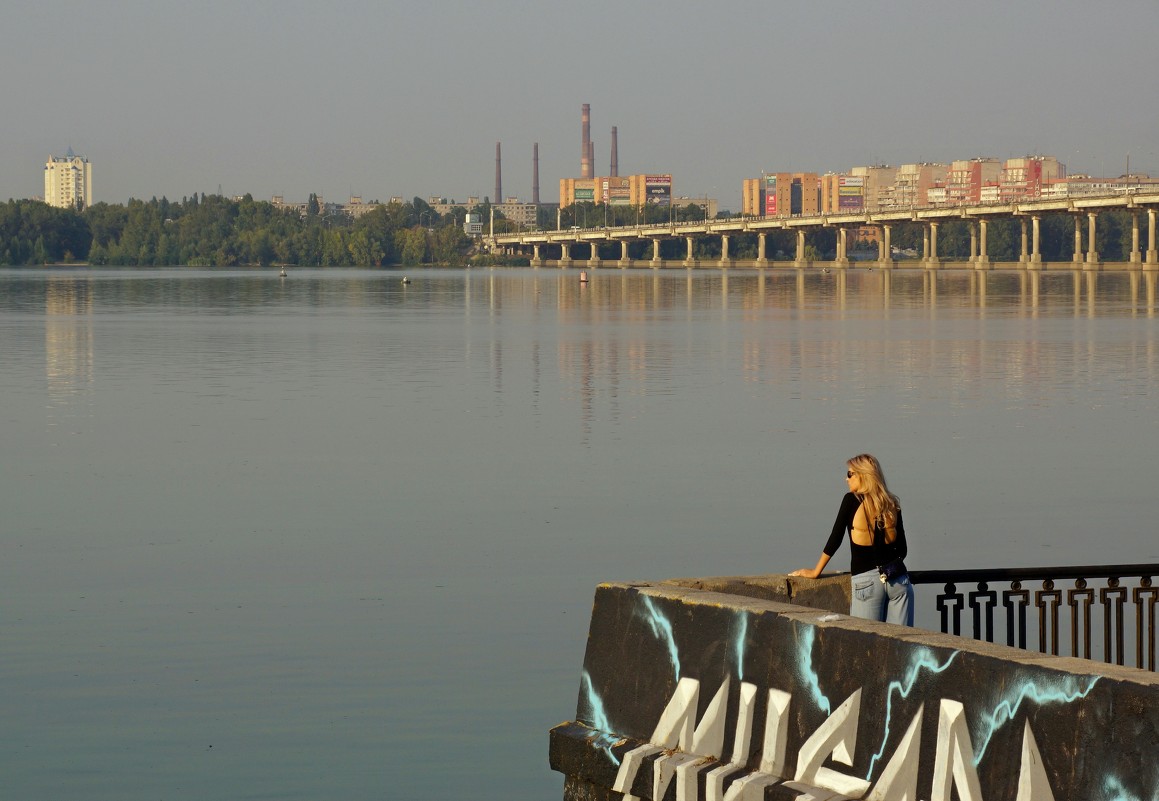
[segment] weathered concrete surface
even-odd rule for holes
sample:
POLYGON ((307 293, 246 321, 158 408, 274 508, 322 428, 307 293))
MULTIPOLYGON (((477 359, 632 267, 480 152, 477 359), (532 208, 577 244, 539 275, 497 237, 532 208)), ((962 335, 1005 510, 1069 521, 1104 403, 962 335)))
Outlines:
POLYGON ((1074 659, 1051 657, 922 630, 895 627, 753 596, 794 597, 794 579, 745 577, 677 580, 654 585, 605 584, 597 588, 575 719, 551 730, 550 765, 566 775, 565 799, 603 801, 624 796, 679 801, 694 799, 867 798, 948 801, 1144 800, 1159 797, 1159 679, 1151 673, 1074 659), (752 591, 743 596, 709 590, 740 585, 752 591))
POLYGON ((851 600, 851 583, 849 573, 825 574, 817 579, 796 578, 778 574, 770 575, 689 578, 669 579, 660 583, 785 603, 791 603, 812 608, 848 614, 851 600))

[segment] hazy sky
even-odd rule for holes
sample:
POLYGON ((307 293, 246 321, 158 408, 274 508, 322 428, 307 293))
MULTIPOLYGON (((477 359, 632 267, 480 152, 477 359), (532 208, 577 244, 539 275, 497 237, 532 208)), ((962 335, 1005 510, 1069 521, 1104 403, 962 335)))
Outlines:
POLYGON ((558 201, 558 179, 580 175, 580 106, 590 102, 597 175, 608 172, 611 126, 618 126, 620 174, 671 172, 676 195, 715 195, 724 208, 738 209, 741 181, 765 171, 843 171, 854 165, 1054 154, 1074 172, 1119 175, 1127 168, 1159 174, 1159 2, 1016 0, 852 2, 526 1, 240 0, 9 0, 0 14, 0 78, 3 130, 0 140, 0 200, 42 195, 44 161, 71 148, 93 162, 95 201, 214 192, 303 200, 313 191, 329 199, 494 195, 495 142, 502 142, 504 195, 531 200, 533 142, 539 142, 541 200, 558 201))

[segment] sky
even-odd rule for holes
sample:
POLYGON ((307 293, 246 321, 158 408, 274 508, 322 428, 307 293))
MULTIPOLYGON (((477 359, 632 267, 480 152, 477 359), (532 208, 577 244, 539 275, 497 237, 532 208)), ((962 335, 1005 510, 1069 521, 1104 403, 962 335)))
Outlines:
POLYGON ((629 0, 448 2, 397 0, 8 0, 0 17, 0 199, 40 196, 47 157, 72 150, 92 163, 94 201, 184 197, 198 192, 304 201, 313 192, 329 200, 493 196, 496 145, 502 143, 502 194, 531 201, 533 144, 538 143, 541 201, 557 202, 559 178, 580 176, 581 105, 590 103, 597 175, 609 172, 611 127, 618 127, 619 174, 671 173, 676 196, 718 198, 722 208, 738 210, 742 181, 765 172, 845 171, 854 166, 1039 154, 1055 156, 1073 172, 1118 176, 1129 169, 1159 176, 1159 109, 1153 85, 1159 73, 1159 1, 1039 0, 840 2, 629 0))

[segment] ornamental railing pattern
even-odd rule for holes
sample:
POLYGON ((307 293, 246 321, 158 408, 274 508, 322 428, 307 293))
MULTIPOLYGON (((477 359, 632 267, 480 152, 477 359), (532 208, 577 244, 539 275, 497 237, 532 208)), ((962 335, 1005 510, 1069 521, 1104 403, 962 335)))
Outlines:
POLYGON ((1159 576, 1159 564, 911 571, 910 578, 914 585, 943 585, 935 601, 942 632, 963 636, 963 618, 968 619, 973 639, 996 642, 1004 635, 1005 645, 1033 649, 1036 634, 1038 651, 1047 654, 1101 659, 1107 663, 1126 665, 1125 654, 1134 651, 1134 667, 1156 672, 1156 608, 1159 603, 1159 587, 1154 586, 1153 577, 1159 576), (1092 657, 1092 642, 1102 639, 1102 653, 1092 657), (1063 649, 1062 633, 1069 628, 1069 651, 1063 649))

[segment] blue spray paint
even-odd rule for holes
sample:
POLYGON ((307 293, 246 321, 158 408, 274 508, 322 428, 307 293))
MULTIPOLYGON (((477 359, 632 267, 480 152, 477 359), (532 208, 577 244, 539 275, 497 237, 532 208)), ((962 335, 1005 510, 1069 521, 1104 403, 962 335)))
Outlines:
MULTIPOLYGON (((1104 779, 1103 788, 1104 795, 1101 801, 1146 801, 1142 797, 1134 795, 1128 791, 1118 778, 1114 776, 1109 776, 1104 779)), ((1159 801, 1159 789, 1151 796, 1151 801, 1159 801)))
POLYGON ((740 619, 738 632, 735 639, 736 664, 738 679, 743 681, 744 677, 743 673, 748 623, 748 614, 741 610, 738 614, 740 619))
POLYGON ((831 714, 831 704, 820 688, 819 677, 812 663, 812 652, 816 631, 814 626, 806 626, 800 633, 798 652, 798 674, 810 693, 816 705, 827 714, 831 714))
POLYGON ((671 623, 655 605, 650 596, 642 595, 642 599, 647 612, 644 616, 649 625, 653 635, 659 640, 666 643, 676 679, 680 679, 680 660, 671 623))
POLYGON ((1041 685, 1032 679, 1009 691, 992 712, 984 716, 979 722, 978 733, 971 737, 976 744, 975 767, 980 763, 995 732, 1004 725, 1013 720, 1023 702, 1028 700, 1039 706, 1057 703, 1070 703, 1088 695, 1100 678, 1096 676, 1092 676, 1084 689, 1078 678, 1069 678, 1059 681, 1044 681, 1041 685))
POLYGON ((946 670, 960 652, 955 650, 944 663, 939 664, 931 651, 925 648, 919 648, 913 652, 908 670, 903 680, 891 682, 888 686, 885 720, 881 746, 875 755, 871 758, 865 780, 870 780, 876 763, 883 755, 890 730, 894 693, 897 692, 902 700, 907 698, 917 682, 917 678, 922 670, 928 670, 934 675, 946 670))
POLYGON ((585 669, 581 675, 581 681, 583 686, 588 708, 588 716, 593 726, 598 732, 589 737, 597 748, 602 748, 614 764, 619 765, 620 761, 611 750, 612 746, 620 739, 612 733, 612 727, 605 711, 602 700, 596 692, 588 673, 585 669))

